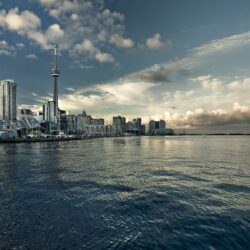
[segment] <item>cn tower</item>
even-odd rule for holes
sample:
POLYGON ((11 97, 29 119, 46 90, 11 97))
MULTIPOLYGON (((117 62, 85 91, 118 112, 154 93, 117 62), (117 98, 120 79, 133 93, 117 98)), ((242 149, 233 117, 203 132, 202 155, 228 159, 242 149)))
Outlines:
POLYGON ((58 112, 58 83, 57 78, 59 77, 60 73, 59 68, 58 70, 57 53, 58 46, 56 42, 54 42, 54 58, 53 67, 51 71, 51 76, 53 77, 54 81, 54 91, 53 98, 55 111, 54 109, 54 113, 58 123, 59 114, 58 116, 58 112))

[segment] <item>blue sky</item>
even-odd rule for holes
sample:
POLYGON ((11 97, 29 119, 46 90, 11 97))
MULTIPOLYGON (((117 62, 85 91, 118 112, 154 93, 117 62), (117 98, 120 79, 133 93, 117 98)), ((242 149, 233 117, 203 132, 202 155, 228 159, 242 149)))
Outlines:
POLYGON ((171 127, 200 130, 219 131, 249 131, 250 113, 249 93, 250 89, 250 52, 250 1, 244 0, 126 0, 0 0, 0 79, 12 78, 18 83, 18 107, 29 107, 37 111, 46 99, 50 99, 53 88, 50 72, 52 61, 51 45, 56 36, 60 49, 59 65, 61 72, 59 83, 60 95, 59 106, 73 114, 85 109, 94 116, 101 116, 109 120, 114 115, 120 114, 131 118, 141 116, 145 122, 151 119, 165 119, 171 127))

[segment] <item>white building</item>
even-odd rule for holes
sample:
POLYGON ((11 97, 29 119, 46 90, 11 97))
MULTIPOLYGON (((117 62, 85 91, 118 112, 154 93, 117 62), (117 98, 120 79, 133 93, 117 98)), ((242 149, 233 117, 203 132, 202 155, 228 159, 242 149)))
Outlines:
POLYGON ((17 107, 16 106, 16 83, 12 80, 3 80, 1 81, 0 82, 0 120, 15 120, 16 118, 17 107))

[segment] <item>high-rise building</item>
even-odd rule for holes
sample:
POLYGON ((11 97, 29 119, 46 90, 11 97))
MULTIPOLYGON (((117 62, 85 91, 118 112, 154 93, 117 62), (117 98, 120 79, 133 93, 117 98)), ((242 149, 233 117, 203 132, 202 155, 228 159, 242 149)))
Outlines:
POLYGON ((122 134, 127 132, 126 125, 126 119, 125 117, 117 116, 118 117, 113 117, 113 124, 116 128, 117 135, 118 134, 122 134))
POLYGON ((149 123, 149 134, 153 135, 156 134, 164 134, 165 132, 166 126, 166 122, 163 120, 157 121, 151 120, 149 123))
POLYGON ((102 118, 92 118, 91 120, 91 124, 94 125, 104 125, 104 119, 102 118))
POLYGON ((57 123, 55 113, 55 102, 53 101, 50 101, 46 102, 43 106, 43 117, 44 121, 53 122, 57 123))
POLYGON ((16 118, 17 109, 16 104, 16 83, 12 80, 2 80, 4 81, 0 81, 0 120, 15 120, 16 118))
POLYGON ((133 120, 133 128, 137 134, 141 134, 141 127, 142 123, 141 122, 141 118, 136 118, 134 119, 133 120))
POLYGON ((57 53, 58 46, 56 42, 54 44, 54 60, 53 67, 51 71, 51 76, 53 77, 54 81, 54 91, 53 95, 54 107, 54 111, 56 119, 59 120, 59 113, 58 108, 59 110, 58 103, 58 78, 60 74, 60 72, 58 68, 57 53))

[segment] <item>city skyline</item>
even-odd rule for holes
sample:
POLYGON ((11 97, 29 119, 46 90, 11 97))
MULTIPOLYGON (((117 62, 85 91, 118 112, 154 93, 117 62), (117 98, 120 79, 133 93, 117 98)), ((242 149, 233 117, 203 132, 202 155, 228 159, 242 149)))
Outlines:
POLYGON ((129 118, 142 117, 144 121, 165 119, 171 128, 183 128, 214 132, 218 131, 249 132, 250 112, 248 96, 250 89, 250 77, 248 72, 250 61, 247 52, 250 47, 249 17, 247 11, 250 5, 247 1, 203 1, 202 4, 195 0, 185 3, 178 1, 173 2, 160 0, 134 3, 130 0, 120 1, 106 1, 30 0, 23 3, 0 0, 0 47, 1 79, 12 78, 18 83, 18 102, 20 108, 28 107, 34 110, 40 108, 45 99, 52 99, 53 84, 50 75, 53 41, 56 37, 60 49, 59 66, 62 72, 59 85, 59 107, 68 110, 72 113, 79 113, 83 108, 95 116, 110 120, 113 115, 122 115, 129 118))

